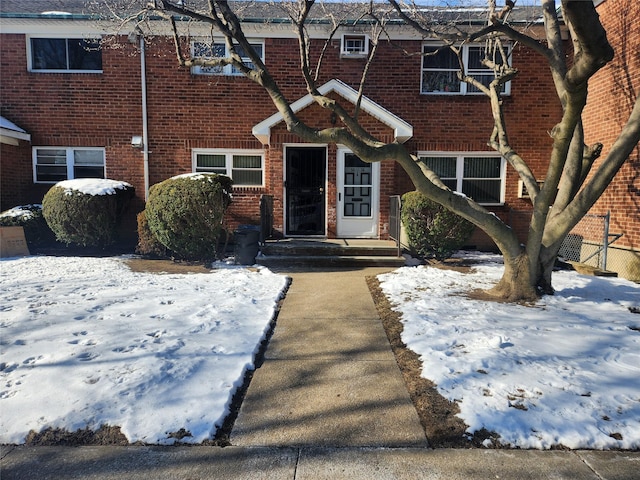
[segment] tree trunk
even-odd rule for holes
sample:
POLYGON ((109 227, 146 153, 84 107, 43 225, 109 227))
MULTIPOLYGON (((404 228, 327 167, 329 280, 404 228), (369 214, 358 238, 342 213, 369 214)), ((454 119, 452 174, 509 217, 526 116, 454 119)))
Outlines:
POLYGON ((508 302, 528 302, 535 301, 538 297, 536 289, 532 284, 531 279, 532 279, 529 259, 526 253, 522 253, 515 257, 504 255, 504 270, 503 275, 499 282, 491 289, 487 291, 489 295, 508 302))

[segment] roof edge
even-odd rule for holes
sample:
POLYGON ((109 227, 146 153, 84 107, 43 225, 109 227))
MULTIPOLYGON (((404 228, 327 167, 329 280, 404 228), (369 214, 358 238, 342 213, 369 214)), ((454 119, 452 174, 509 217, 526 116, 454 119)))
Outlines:
MULTIPOLYGON (((395 139, 400 143, 404 143, 413 137, 413 126, 367 97, 363 95, 360 108, 394 130, 395 139)), ((332 79, 318 88, 319 94, 324 95, 334 92, 341 96, 346 100, 354 104, 358 101, 358 92, 343 82, 337 79, 332 79)), ((283 120, 283 116, 279 111, 254 126, 251 133, 264 145, 270 144, 270 136, 271 128, 283 120)), ((296 113, 314 103, 312 94, 308 94, 289 105, 294 113, 296 113)))

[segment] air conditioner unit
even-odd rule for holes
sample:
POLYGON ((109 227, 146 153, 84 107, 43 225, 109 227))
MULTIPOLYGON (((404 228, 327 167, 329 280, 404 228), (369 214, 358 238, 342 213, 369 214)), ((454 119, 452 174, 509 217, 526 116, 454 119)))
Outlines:
MULTIPOLYGON (((524 183, 522 180, 518 180, 518 198, 525 199, 530 199, 530 195, 525 186, 524 187, 524 183)), ((542 188, 543 183, 544 185, 544 180, 536 180, 536 184, 537 183, 539 188, 542 188)))

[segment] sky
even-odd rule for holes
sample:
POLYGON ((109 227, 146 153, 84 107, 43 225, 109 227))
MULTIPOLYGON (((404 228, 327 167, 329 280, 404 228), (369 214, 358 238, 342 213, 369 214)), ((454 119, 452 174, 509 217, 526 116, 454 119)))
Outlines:
MULTIPOLYGON (((254 368, 254 357, 289 280, 264 268, 246 268, 218 262, 210 273, 192 274, 133 273, 126 265, 127 257, 97 258, 30 256, 0 259, 0 443, 22 443, 30 430, 99 428, 103 424, 120 427, 127 440, 166 445, 176 442, 171 433, 184 429, 192 434, 181 441, 194 444, 213 437, 229 410, 230 401, 248 369, 254 368)), ((601 449, 640 448, 640 317, 628 308, 640 306, 640 285, 621 279, 583 276, 573 272, 556 272, 554 278, 557 294, 529 306, 473 301, 463 293, 495 283, 502 269, 499 256, 461 253, 480 262, 473 273, 465 274, 423 266, 404 267, 379 277, 384 292, 402 315, 404 341, 423 361, 423 376, 436 383, 441 394, 458 404, 469 433, 481 428, 497 432, 501 444, 514 447, 544 449, 554 446, 601 449)))

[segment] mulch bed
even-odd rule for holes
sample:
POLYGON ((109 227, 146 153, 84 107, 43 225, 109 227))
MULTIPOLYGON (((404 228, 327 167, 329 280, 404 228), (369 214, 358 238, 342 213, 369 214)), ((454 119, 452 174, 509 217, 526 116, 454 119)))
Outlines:
MULTIPOLYGON (((457 404, 448 400, 438 393, 436 385, 421 376, 422 368, 422 363, 416 353, 406 347, 401 338, 403 326, 400 320, 401 314, 393 310, 391 305, 381 289, 377 277, 367 277, 367 282, 373 299, 386 332, 398 365, 402 373, 411 399, 416 409, 421 423, 431 447, 436 448, 461 448, 482 447, 482 442, 488 438, 496 438, 496 435, 484 430, 477 432, 472 436, 466 434, 467 425, 456 414, 460 411, 457 404)), ((470 267, 462 266, 455 266, 463 271, 470 267)))

